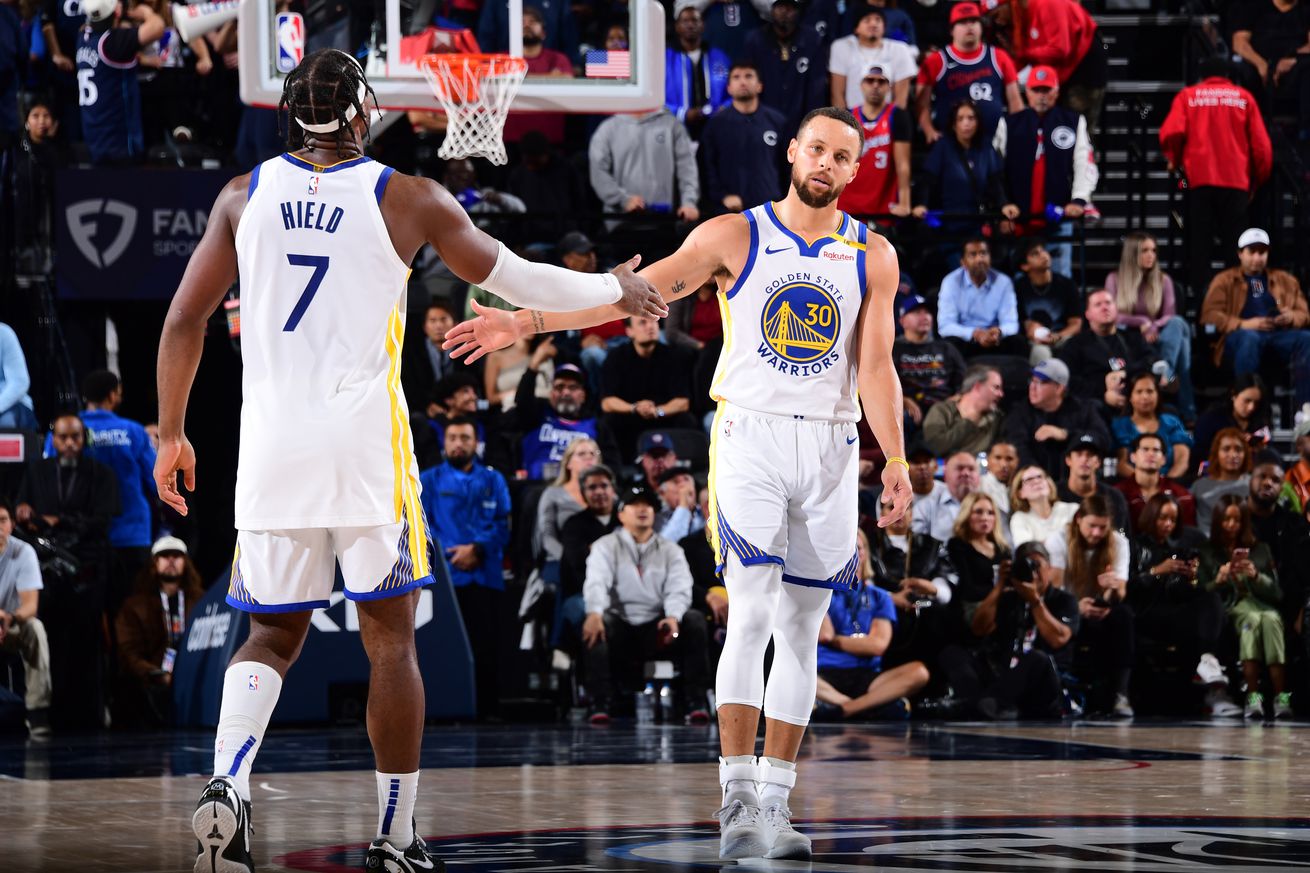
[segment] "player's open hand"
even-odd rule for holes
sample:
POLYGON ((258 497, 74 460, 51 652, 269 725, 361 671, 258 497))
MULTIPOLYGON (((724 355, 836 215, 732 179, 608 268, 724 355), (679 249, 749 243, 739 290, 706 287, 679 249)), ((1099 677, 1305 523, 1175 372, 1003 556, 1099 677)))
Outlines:
POLYGON ((622 291, 622 295, 615 305, 629 316, 644 316, 659 319, 668 316, 668 308, 661 296, 650 281, 634 273, 635 269, 640 265, 641 255, 636 255, 628 261, 614 268, 611 273, 618 278, 622 291))
POLYGON ((885 528, 903 516, 910 506, 913 496, 909 480, 907 467, 899 463, 887 463, 882 474, 883 490, 881 500, 883 507, 878 523, 879 528, 885 528))
POLYGON ((182 474, 182 482, 188 492, 195 492, 195 468, 196 462, 194 450, 186 436, 182 435, 180 439, 160 439, 154 471, 155 482, 160 499, 183 516, 188 515, 188 507, 178 488, 178 473, 182 474))
POLYGON ((470 305, 478 315, 473 319, 460 323, 447 332, 443 347, 455 359, 468 356, 466 363, 471 364, 491 352, 508 347, 520 338, 518 325, 512 312, 484 306, 473 300, 470 305))

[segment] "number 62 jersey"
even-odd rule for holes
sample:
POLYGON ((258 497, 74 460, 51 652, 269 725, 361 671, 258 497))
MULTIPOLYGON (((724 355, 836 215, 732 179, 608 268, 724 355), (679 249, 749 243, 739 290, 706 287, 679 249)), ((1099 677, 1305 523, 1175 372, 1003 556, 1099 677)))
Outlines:
POLYGON ((235 235, 241 291, 243 394, 234 524, 239 530, 272 530, 393 524, 407 509, 410 520, 422 518, 417 469, 400 377, 408 269, 394 249, 379 206, 393 169, 362 157, 322 167, 285 153, 258 165, 250 177, 248 200, 235 235))

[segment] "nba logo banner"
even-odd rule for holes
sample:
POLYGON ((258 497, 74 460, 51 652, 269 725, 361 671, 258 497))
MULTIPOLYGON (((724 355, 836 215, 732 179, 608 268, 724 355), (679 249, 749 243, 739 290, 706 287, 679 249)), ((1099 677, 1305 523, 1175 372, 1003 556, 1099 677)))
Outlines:
POLYGON ((277 67, 278 71, 285 74, 290 72, 304 59, 305 33, 303 17, 299 13, 287 12, 276 15, 277 67))

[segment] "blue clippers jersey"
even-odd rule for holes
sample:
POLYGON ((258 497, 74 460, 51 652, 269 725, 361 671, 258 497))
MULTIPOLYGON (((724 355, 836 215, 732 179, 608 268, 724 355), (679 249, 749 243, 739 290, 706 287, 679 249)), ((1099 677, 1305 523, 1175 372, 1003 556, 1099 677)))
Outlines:
POLYGON ((82 30, 78 42, 76 60, 80 108, 84 137, 95 163, 132 158, 144 153, 144 138, 141 120, 141 104, 135 55, 130 62, 122 63, 111 60, 104 53, 105 41, 114 33, 114 29, 99 31, 87 27, 82 30))

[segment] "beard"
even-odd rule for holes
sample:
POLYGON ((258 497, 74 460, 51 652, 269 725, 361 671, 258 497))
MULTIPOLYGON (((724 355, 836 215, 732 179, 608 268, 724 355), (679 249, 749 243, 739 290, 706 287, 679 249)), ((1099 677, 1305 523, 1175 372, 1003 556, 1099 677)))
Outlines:
POLYGON ((522 40, 524 46, 535 46, 540 45, 544 42, 543 38, 533 34, 524 33, 522 40))
POLYGON ((816 195, 808 189, 805 179, 799 178, 793 169, 792 178, 792 185, 799 199, 807 206, 817 209, 826 207, 836 201, 844 189, 844 185, 831 187, 826 194, 816 195))
POLYGON ((577 419, 581 413, 582 405, 574 402, 565 400, 558 403, 555 408, 556 414, 563 418, 572 419, 577 419))

